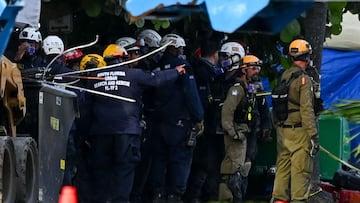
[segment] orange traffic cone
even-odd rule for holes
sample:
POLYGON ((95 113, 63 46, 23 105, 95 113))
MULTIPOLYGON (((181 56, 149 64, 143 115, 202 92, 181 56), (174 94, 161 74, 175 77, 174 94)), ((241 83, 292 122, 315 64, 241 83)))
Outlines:
POLYGON ((77 192, 75 187, 73 186, 63 186, 60 194, 58 203, 78 203, 77 196, 77 192))

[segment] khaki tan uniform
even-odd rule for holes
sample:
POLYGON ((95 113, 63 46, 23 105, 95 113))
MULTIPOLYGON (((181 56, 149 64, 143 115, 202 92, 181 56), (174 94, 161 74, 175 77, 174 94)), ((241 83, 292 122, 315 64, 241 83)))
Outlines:
MULTIPOLYGON (((224 137, 225 151, 226 153, 221 165, 220 173, 224 176, 235 174, 237 171, 243 176, 247 176, 251 167, 248 167, 248 170, 242 170, 245 162, 246 152, 246 145, 247 147, 246 137, 244 140, 234 139, 240 128, 244 131, 249 131, 247 124, 234 123, 234 118, 235 112, 239 104, 243 102, 247 99, 245 91, 243 87, 238 83, 229 89, 228 93, 223 105, 222 109, 221 118, 222 126, 225 132, 224 137)), ((226 183, 221 183, 219 187, 219 200, 233 200, 233 195, 226 183)))
MULTIPOLYGON (((287 119, 282 126, 276 126, 277 132, 277 160, 276 165, 277 169, 274 184, 273 197, 277 199, 296 201, 306 200, 309 195, 310 181, 314 159, 310 156, 311 142, 311 137, 317 133, 316 119, 313 106, 314 96, 312 83, 310 77, 304 73, 297 78, 290 84, 289 91, 289 100, 291 99, 301 105, 299 106, 290 102, 288 104, 288 109, 300 109, 289 114, 287 119)), ((298 66, 293 65, 290 69, 284 72, 282 78, 289 80, 291 74, 301 70, 298 66)))

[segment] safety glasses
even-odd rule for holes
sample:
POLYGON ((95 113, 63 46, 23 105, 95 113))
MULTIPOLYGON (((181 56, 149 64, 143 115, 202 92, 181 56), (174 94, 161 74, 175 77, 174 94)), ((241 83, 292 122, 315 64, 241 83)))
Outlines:
POLYGON ((223 52, 219 52, 218 54, 219 58, 226 59, 230 57, 231 56, 227 53, 223 52))
POLYGON ((250 66, 246 69, 250 69, 254 71, 259 71, 260 73, 261 69, 261 66, 250 66))

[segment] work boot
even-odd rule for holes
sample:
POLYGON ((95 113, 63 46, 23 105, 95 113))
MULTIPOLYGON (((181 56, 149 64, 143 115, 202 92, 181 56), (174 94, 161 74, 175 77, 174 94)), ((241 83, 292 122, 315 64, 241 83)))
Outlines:
POLYGON ((242 177, 239 171, 234 174, 230 175, 227 181, 227 185, 231 192, 233 197, 233 203, 240 202, 242 201, 243 194, 242 191, 241 182, 242 184, 242 177))
POLYGON ((161 193, 156 193, 158 194, 154 195, 152 202, 153 203, 166 203, 164 195, 161 193))
POLYGON ((322 190, 320 191, 315 194, 310 196, 307 202, 310 203, 319 203, 317 202, 326 203, 333 203, 335 202, 334 198, 332 194, 326 191, 322 190))
POLYGON ((176 194, 172 194, 168 195, 167 203, 183 203, 181 196, 176 194))
POLYGON ((270 203, 290 203, 288 201, 276 199, 272 197, 270 201, 270 203))

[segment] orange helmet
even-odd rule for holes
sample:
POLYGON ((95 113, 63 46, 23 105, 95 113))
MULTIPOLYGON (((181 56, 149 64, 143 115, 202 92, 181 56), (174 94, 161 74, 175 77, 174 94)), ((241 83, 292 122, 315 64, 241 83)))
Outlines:
POLYGON ((312 50, 311 45, 306 41, 301 39, 297 39, 293 41, 292 41, 289 46, 289 55, 293 57, 298 57, 305 54, 312 54, 312 50))
POLYGON ((123 57, 128 55, 127 51, 121 46, 116 44, 111 44, 107 46, 103 53, 103 57, 105 58, 116 57, 123 57))
POLYGON ((246 68, 250 66, 258 66, 258 67, 262 65, 262 61, 257 57, 253 55, 245 55, 243 58, 243 62, 241 68, 246 68))
POLYGON ((103 57, 97 54, 88 54, 84 56, 80 62, 80 70, 84 70, 90 68, 88 67, 93 68, 106 66, 106 62, 104 61, 103 57))

